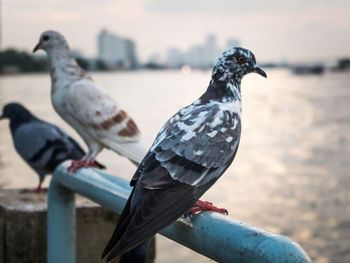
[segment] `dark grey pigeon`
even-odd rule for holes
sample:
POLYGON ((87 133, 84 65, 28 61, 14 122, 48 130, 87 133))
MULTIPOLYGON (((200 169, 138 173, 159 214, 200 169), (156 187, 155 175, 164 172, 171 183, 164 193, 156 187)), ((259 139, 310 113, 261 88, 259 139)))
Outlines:
POLYGON ((212 205, 198 200, 218 179, 232 163, 239 145, 241 130, 241 78, 248 73, 254 72, 266 77, 266 73, 257 66, 255 58, 252 52, 246 49, 232 47, 225 51, 219 59, 213 70, 212 77, 206 92, 197 100, 174 115, 163 127, 157 136, 152 146, 138 168, 131 181, 132 192, 120 217, 114 232, 101 257, 108 255, 108 261, 123 253, 121 262, 143 262, 150 238, 158 232, 189 211, 207 210, 211 210, 212 205))
MULTIPOLYGON (((52 174, 57 165, 66 160, 71 159, 79 159, 83 157, 85 153, 76 141, 66 134, 63 130, 56 126, 38 119, 19 103, 10 103, 4 106, 2 116, 1 114, 0 119, 6 118, 10 118, 10 128, 15 148, 19 154, 39 176, 39 184, 37 188, 32 191, 37 192, 45 191, 41 186, 46 175, 48 174, 52 174)), ((99 168, 104 168, 103 165, 96 163, 99 168)))

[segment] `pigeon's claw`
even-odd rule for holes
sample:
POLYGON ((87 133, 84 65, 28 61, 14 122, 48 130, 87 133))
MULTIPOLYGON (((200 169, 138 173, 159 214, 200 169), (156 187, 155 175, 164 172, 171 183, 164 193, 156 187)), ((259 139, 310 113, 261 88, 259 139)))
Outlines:
POLYGON ((190 211, 188 215, 192 216, 199 213, 203 211, 212 211, 227 215, 228 215, 228 211, 227 210, 223 208, 219 208, 213 205, 212 203, 205 201, 198 200, 193 206, 190 211))
POLYGON ((69 167, 67 167, 66 171, 69 172, 75 173, 77 170, 83 167, 85 167, 85 165, 83 165, 87 162, 86 161, 80 160, 72 160, 72 161, 69 167))
POLYGON ((70 172, 74 173, 81 168, 85 168, 90 167, 95 168, 99 168, 98 164, 97 166, 93 159, 89 159, 87 160, 74 160, 72 161, 70 166, 68 168, 67 166, 67 171, 70 172))

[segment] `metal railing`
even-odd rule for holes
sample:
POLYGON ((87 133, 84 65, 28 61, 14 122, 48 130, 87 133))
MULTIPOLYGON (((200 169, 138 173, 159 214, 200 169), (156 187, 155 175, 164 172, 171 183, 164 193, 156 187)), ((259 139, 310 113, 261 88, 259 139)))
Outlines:
MULTIPOLYGON (((257 263, 264 262, 312 262, 304 250, 297 244, 288 238, 233 219, 220 213, 204 212, 186 220, 177 220, 159 233, 218 262, 253 262, 257 263)), ((48 201, 47 263, 75 263, 75 192, 117 213, 121 212, 131 191, 128 181, 124 179, 104 173, 98 170, 90 169, 81 169, 74 174, 65 172, 69 162, 65 162, 56 169, 50 185, 48 201)))

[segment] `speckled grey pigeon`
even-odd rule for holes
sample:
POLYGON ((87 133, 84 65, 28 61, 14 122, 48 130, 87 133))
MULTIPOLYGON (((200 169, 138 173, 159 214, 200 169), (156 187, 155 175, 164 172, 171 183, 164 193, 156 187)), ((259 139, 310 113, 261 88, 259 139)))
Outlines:
POLYGON ((240 139, 241 129, 241 81, 243 76, 250 72, 254 72, 266 77, 266 73, 257 66, 255 58, 252 52, 246 49, 232 47, 225 51, 219 59, 213 70, 212 77, 208 89, 200 98, 171 117, 158 134, 152 146, 138 168, 131 181, 132 192, 120 217, 115 230, 101 257, 108 255, 107 260, 111 260, 122 253, 122 262, 143 262, 149 242, 149 238, 181 216, 189 211, 194 212, 201 210, 212 210, 213 206, 209 203, 197 201, 219 178, 231 164, 237 151, 240 139))
POLYGON ((90 167, 94 159, 103 148, 108 148, 126 157, 136 164, 140 163, 147 152, 147 150, 140 138, 140 132, 136 124, 133 120, 114 100, 106 91, 92 79, 90 75, 77 64, 63 35, 55 31, 45 31, 41 35, 38 43, 32 52, 43 49, 47 54, 49 64, 51 80, 51 100, 54 108, 59 115, 70 125, 74 128, 87 144, 89 151, 81 160, 74 161, 68 170, 74 171, 82 167, 90 167))
MULTIPOLYGON (((33 190, 26 190, 37 192, 45 191, 46 189, 41 188, 42 182, 47 174, 52 174, 57 165, 66 160, 71 159, 78 159, 83 157, 85 153, 79 145, 59 127, 43 121, 37 118, 22 105, 18 103, 9 103, 3 107, 3 112, 0 119, 6 118, 10 118, 10 128, 15 148, 19 154, 39 176, 39 184, 37 188, 33 190)), ((104 168, 104 166, 98 163, 95 164, 100 168, 104 168)))

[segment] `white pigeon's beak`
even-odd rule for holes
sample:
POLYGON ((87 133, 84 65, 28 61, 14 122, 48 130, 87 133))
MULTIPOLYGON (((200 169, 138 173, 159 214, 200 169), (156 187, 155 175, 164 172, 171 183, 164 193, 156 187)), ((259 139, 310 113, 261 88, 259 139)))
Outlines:
POLYGON ((40 42, 34 47, 33 52, 34 54, 37 50, 41 49, 41 42, 40 42))

